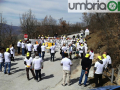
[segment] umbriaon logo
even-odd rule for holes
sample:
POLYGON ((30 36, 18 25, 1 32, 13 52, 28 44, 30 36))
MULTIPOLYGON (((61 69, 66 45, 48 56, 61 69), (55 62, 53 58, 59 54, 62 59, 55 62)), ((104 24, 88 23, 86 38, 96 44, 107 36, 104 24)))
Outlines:
POLYGON ((68 12, 119 12, 120 14, 120 1, 116 0, 111 0, 113 1, 107 0, 102 1, 100 0, 95 0, 94 2, 91 0, 68 0, 68 12))

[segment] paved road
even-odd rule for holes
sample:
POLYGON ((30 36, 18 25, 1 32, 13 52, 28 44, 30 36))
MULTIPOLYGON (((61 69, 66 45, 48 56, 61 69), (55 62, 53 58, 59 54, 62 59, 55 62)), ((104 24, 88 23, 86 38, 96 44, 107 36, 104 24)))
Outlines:
MULTIPOLYGON (((42 76, 43 80, 39 82, 37 82, 32 78, 31 71, 30 73, 29 71, 31 80, 29 81, 27 80, 25 68, 24 61, 23 61, 25 57, 21 56, 16 56, 15 58, 15 62, 12 62, 11 71, 12 75, 8 75, 3 73, 4 72, 0 72, 0 90, 82 90, 80 89, 86 90, 90 88, 90 86, 86 87, 87 88, 81 87, 78 86, 78 82, 81 70, 80 64, 77 68, 76 71, 73 71, 72 76, 72 80, 73 84, 72 85, 68 87, 69 86, 63 87, 61 86, 62 80, 62 66, 61 68, 60 63, 61 57, 59 53, 59 48, 58 51, 55 56, 55 60, 57 61, 53 62, 49 61, 50 59, 50 54, 48 53, 45 54, 44 68, 43 68, 41 72, 42 72, 42 76)), ((91 74, 90 74, 92 77, 92 71, 91 69, 91 74)), ((73 62, 75 62, 74 60, 73 62)))

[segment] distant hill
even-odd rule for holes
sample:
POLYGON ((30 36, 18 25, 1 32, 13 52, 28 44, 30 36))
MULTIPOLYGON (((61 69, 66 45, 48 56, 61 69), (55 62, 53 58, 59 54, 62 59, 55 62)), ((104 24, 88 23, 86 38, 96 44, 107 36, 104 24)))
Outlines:
MULTIPOLYGON (((13 34, 14 33, 18 35, 21 34, 21 28, 18 26, 12 26, 13 30, 13 34)), ((4 26, 5 27, 11 26, 7 24, 3 24, 4 26)), ((0 24, 1 26, 1 22, 0 24)))

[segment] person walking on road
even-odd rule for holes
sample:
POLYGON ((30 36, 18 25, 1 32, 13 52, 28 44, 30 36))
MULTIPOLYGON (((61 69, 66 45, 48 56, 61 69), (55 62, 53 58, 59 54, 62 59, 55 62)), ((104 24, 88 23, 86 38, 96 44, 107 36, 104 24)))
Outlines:
POLYGON ((72 50, 73 52, 72 48, 73 50, 71 43, 69 46, 69 54, 71 61, 72 59, 72 50))
POLYGON ((42 80, 41 75, 41 69, 43 69, 43 61, 41 57, 40 59, 38 52, 36 52, 36 55, 34 59, 33 60, 33 66, 34 68, 32 69, 35 69, 36 79, 38 81, 39 81, 42 80), (38 76, 39 76, 39 80, 38 80, 38 76))
POLYGON ((67 48, 65 44, 63 44, 62 51, 62 58, 64 58, 64 54, 67 50, 67 48))
POLYGON ((26 47, 25 46, 25 41, 23 41, 21 45, 22 47, 22 56, 25 56, 25 51, 26 47))
POLYGON ((4 52, 5 61, 4 74, 6 74, 7 72, 6 71, 8 65, 8 76, 9 74, 10 76, 11 63, 11 57, 10 50, 11 49, 7 48, 5 54, 4 52))
POLYGON ((33 45, 34 49, 34 55, 37 51, 37 47, 40 45, 35 42, 34 47, 33 45))
POLYGON ((12 61, 14 61, 14 57, 15 53, 14 44, 12 44, 10 48, 11 60, 12 61))
POLYGON ((51 56, 51 61, 55 62, 54 61, 55 51, 56 45, 53 46, 53 42, 51 48, 50 46, 51 56))
POLYGON ((20 54, 20 50, 21 44, 22 41, 20 40, 17 42, 18 54, 20 54))
POLYGON ((65 81, 66 83, 66 77, 67 79, 67 83, 68 87, 70 84, 70 80, 71 70, 71 66, 73 65, 70 59, 68 59, 68 53, 63 54, 65 55, 65 59, 64 57, 61 62, 61 66, 63 66, 63 84, 61 85, 65 86, 66 85, 65 81))
POLYGON ((40 59, 41 57, 41 42, 37 48, 37 51, 39 55, 40 59))
POLYGON ((47 46, 45 46, 44 42, 42 46, 41 45, 42 56, 42 60, 44 60, 45 52, 47 46))
POLYGON ((90 55, 88 54, 86 54, 85 58, 82 59, 81 64, 82 68, 81 75, 79 80, 79 84, 77 85, 81 86, 83 84, 81 84, 84 74, 85 74, 84 87, 88 86, 86 85, 88 77, 90 66, 91 68, 91 64, 92 62, 89 58, 90 55))
POLYGON ((2 72, 3 60, 3 52, 1 48, 0 49, 0 72, 2 72))
POLYGON ((97 60, 99 60, 95 63, 94 68, 94 75, 95 83, 95 87, 102 86, 102 75, 104 68, 104 66, 101 56, 98 56, 97 60), (98 82, 99 79, 99 84, 98 82))
POLYGON ((33 60, 32 57, 31 57, 29 52, 27 52, 26 58, 24 60, 25 68, 26 66, 27 79, 30 80, 29 77, 29 70, 30 70, 35 80, 35 75, 33 70, 32 69, 32 64, 33 60))
POLYGON ((29 43, 27 45, 27 49, 30 55, 31 58, 31 54, 33 46, 31 43, 31 41, 29 41, 29 43))

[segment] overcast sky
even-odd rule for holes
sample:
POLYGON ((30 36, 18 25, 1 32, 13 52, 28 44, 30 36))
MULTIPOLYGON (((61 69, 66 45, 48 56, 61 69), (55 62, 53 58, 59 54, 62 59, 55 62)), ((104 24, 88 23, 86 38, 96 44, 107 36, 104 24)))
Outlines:
POLYGON ((81 19, 82 15, 81 13, 68 13, 68 0, 0 0, 0 13, 2 13, 3 17, 6 19, 8 24, 11 24, 11 21, 14 26, 18 26, 20 25, 20 21, 19 19, 20 15, 26 12, 30 9, 31 9, 33 13, 39 21, 40 20, 45 19, 43 18, 47 15, 49 16, 50 14, 53 18, 57 20, 61 18, 61 17, 68 22, 69 21, 70 23, 81 22, 80 17, 81 19))

